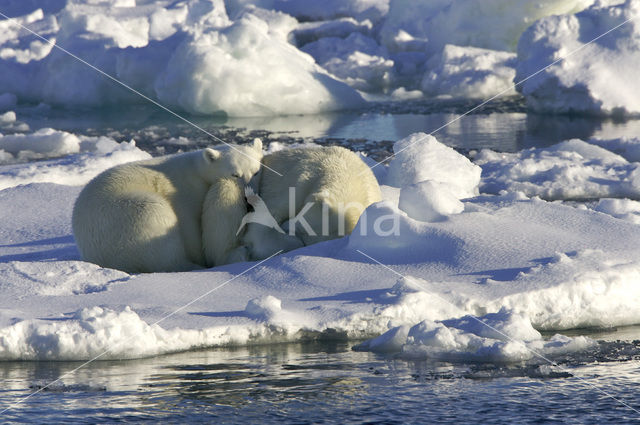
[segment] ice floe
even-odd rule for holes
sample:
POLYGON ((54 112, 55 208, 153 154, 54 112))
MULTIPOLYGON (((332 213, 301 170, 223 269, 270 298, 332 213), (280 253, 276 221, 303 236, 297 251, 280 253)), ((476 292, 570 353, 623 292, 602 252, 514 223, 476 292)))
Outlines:
MULTIPOLYGON (((108 166, 146 156, 131 143, 104 139, 100 142, 79 134, 51 133, 58 137, 79 139, 79 152, 37 162, 0 165, 3 181, 0 202, 3 218, 0 229, 0 359, 55 359, 132 358, 203 347, 275 342, 321 337, 374 338, 358 348, 447 361, 541 362, 538 353, 548 358, 595 347, 589 338, 559 336, 544 338, 538 332, 587 327, 606 327, 639 323, 640 229, 635 222, 636 202, 619 199, 581 207, 529 197, 507 185, 498 195, 484 194, 487 182, 506 181, 516 163, 525 163, 529 156, 563 164, 567 159, 588 167, 631 167, 625 159, 598 146, 575 141, 548 150, 526 151, 504 160, 489 161, 497 153, 481 152, 475 163, 421 133, 395 143, 399 156, 391 161, 389 173, 378 173, 385 201, 370 206, 350 236, 298 249, 260 263, 240 263, 194 272, 129 275, 81 261, 73 240, 70 223, 72 205, 84 182, 108 166), (400 154, 412 150, 412 162, 400 154), (493 171, 480 179, 480 169, 493 171), (572 147, 570 156, 562 149, 572 147)), ((588 193, 590 183, 577 181, 584 188, 567 196, 588 193)))

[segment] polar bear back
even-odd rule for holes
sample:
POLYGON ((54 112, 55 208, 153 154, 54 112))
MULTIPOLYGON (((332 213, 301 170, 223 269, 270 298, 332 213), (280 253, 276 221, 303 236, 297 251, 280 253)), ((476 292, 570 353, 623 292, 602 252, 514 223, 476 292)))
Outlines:
POLYGON ((257 140, 252 146, 233 146, 225 151, 209 149, 120 165, 107 170, 89 182, 81 192, 74 207, 72 222, 75 239, 83 259, 107 267, 133 272, 176 271, 188 270, 205 266, 203 250, 201 221, 203 201, 210 185, 222 178, 243 179, 247 181, 259 170, 263 144, 257 140))
POLYGON ((353 151, 336 146, 320 148, 297 148, 280 151, 263 157, 263 165, 280 172, 284 176, 279 176, 265 168, 262 172, 260 184, 260 195, 268 206, 271 213, 280 224, 289 218, 289 187, 295 187, 295 210, 300 211, 307 202, 323 201, 332 205, 343 204, 361 204, 363 208, 347 208, 345 217, 347 233, 351 232, 364 208, 382 198, 377 180, 367 165, 353 151))
POLYGON ((381 192, 377 181, 372 172, 357 154, 340 147, 316 148, 298 148, 276 152, 263 158, 264 166, 259 183, 259 194, 273 217, 287 231, 284 235, 275 230, 256 223, 249 224, 242 243, 248 247, 251 259, 262 259, 279 252, 343 236, 351 233, 364 209, 370 204, 381 200, 381 192), (272 173, 270 169, 277 171, 283 176, 272 173))

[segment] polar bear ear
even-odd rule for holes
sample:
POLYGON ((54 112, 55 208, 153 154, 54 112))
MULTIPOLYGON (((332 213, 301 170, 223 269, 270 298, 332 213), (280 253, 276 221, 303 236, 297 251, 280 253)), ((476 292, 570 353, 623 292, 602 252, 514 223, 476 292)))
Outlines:
POLYGON ((258 151, 262 151, 263 143, 262 145, 262 140, 259 138, 255 138, 253 141, 253 148, 258 151))
POLYGON ((221 152, 210 148, 205 148, 203 151, 203 156, 208 162, 212 162, 220 158, 221 154, 221 152))

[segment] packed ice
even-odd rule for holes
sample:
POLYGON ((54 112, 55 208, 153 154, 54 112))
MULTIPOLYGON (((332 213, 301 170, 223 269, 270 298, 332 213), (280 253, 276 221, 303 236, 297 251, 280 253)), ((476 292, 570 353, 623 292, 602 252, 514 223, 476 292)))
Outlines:
MULTIPOLYGON (((0 224, 0 291, 0 359, 52 359, 133 358, 195 348, 299 340, 327 334, 351 338, 370 338, 356 349, 387 352, 411 358, 431 358, 450 361, 528 362, 594 348, 595 342, 585 337, 542 337, 539 332, 588 327, 607 327, 639 323, 640 230, 637 226, 637 201, 612 196, 581 206, 541 200, 539 191, 529 195, 517 184, 512 165, 542 158, 562 168, 568 160, 579 167, 631 167, 624 158, 599 146, 573 140, 564 145, 576 148, 571 156, 560 147, 499 159, 497 153, 481 152, 473 161, 419 132, 395 143, 396 156, 377 173, 385 200, 369 207, 350 236, 294 250, 260 263, 240 263, 193 272, 132 275, 81 261, 71 233, 71 207, 85 181, 111 165, 149 157, 133 143, 45 129, 23 135, 26 150, 45 156, 38 162, 21 162, 9 138, 4 145, 11 156, 1 167, 0 207, 5 217, 0 224), (497 182, 506 182, 499 189, 489 190, 497 182), (459 171, 456 178, 448 172, 452 167, 459 171)), ((573 183, 580 191, 565 194, 570 198, 590 193, 590 182, 577 179, 573 183)))
POLYGON ((635 0, 621 1, 600 1, 579 13, 546 17, 536 22, 527 29, 519 40, 516 81, 525 80, 518 88, 526 98, 529 107, 541 111, 584 113, 599 115, 640 115, 640 102, 636 95, 639 88, 635 74, 640 62, 640 45, 638 34, 640 30, 640 8, 635 0))
POLYGON ((102 1, 50 0, 43 2, 9 0, 3 4, 0 43, 0 111, 24 102, 100 107, 142 101, 140 94, 171 108, 198 114, 237 116, 263 116, 297 114, 359 108, 374 100, 400 100, 438 97, 480 99, 522 92, 531 108, 541 111, 631 115, 640 111, 634 93, 638 49, 636 40, 637 8, 634 1, 550 0, 493 0, 479 3, 466 0, 361 0, 314 3, 294 0, 268 0, 102 1))

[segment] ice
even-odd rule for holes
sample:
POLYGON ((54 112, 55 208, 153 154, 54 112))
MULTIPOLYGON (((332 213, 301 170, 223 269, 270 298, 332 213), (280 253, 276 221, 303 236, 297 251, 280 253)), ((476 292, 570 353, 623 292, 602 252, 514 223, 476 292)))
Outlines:
MULTIPOLYGON (((0 19, 0 73, 5 77, 0 82, 0 92, 15 95, 18 103, 47 103, 53 105, 101 107, 143 102, 142 98, 88 67, 89 63, 151 99, 172 108, 197 114, 243 117, 306 114, 364 107, 365 100, 416 99, 426 96, 488 98, 499 93, 514 94, 509 90, 514 74, 513 54, 519 35, 538 18, 560 13, 574 13, 592 4, 591 0, 544 1, 520 0, 494 0, 478 3, 467 0, 361 0, 312 2, 301 0, 216 0, 153 1, 107 0, 102 1, 52 0, 45 2, 6 0, 0 10, 16 20, 0 19), (82 59, 86 65, 53 47, 53 43, 82 59), (29 29, 43 36, 46 40, 32 34, 29 29)), ((12 107, 12 98, 0 99, 0 110, 12 107)))
MULTIPOLYGON (((72 153, 79 153, 81 140, 73 134, 48 128, 43 128, 31 134, 20 134, 0 136, 0 151, 13 155, 15 159, 26 160, 66 155, 72 153)), ((0 117, 0 121, 2 121, 2 117, 10 113, 9 111, 0 117)), ((11 122, 15 121, 15 112, 12 118, 11 122)))
POLYGON ((387 13, 389 6, 389 0, 328 0, 321 2, 310 2, 307 0, 231 0, 227 2, 231 16, 246 5, 255 5, 264 8, 277 10, 291 15, 304 21, 311 21, 327 20, 346 16, 355 17, 361 19, 370 19, 377 21, 387 13))
POLYGON ((468 159, 451 148, 439 143, 434 136, 421 133, 415 133, 395 143, 393 147, 395 155, 389 164, 389 170, 387 178, 387 184, 398 187, 402 187, 428 180, 447 184, 452 193, 459 199, 475 196, 478 192, 481 170, 477 165, 471 163, 468 159))
POLYGON ((29 159, 42 159, 71 154, 75 154, 58 160, 39 161, 22 165, 18 164, 4 166, 0 170, 0 189, 37 182, 49 182, 70 185, 83 185, 96 175, 106 169, 121 163, 151 158, 149 154, 137 148, 134 141, 118 143, 114 140, 106 137, 98 137, 78 136, 62 131, 50 129, 41 129, 34 133, 0 136, 0 164, 23 162, 29 159))
POLYGON ((527 318, 502 308, 499 312, 478 317, 474 316, 464 316, 460 318, 437 321, 425 320, 411 327, 405 325, 394 328, 378 337, 357 345, 354 349, 381 352, 399 352, 403 357, 412 359, 423 358, 452 361, 479 362, 518 362, 534 359, 545 363, 549 357, 596 347, 598 343, 586 337, 571 338, 560 335, 556 335, 549 340, 544 340, 539 332, 534 329, 527 318))
POLYGON ((636 73, 640 61, 638 29, 640 22, 640 10, 634 0, 623 1, 600 1, 582 12, 544 18, 532 25, 522 36, 518 45, 517 81, 522 80, 549 65, 557 59, 565 58, 517 87, 526 97, 528 106, 536 110, 551 112, 576 112, 603 115, 640 115, 640 101, 636 95, 640 89, 636 73), (601 36, 626 20, 630 21, 606 35, 601 36))
MULTIPOLYGON (((191 272, 130 275, 81 261, 72 237, 70 220, 73 204, 84 182, 108 166, 148 157, 132 143, 43 129, 59 139, 79 139, 79 152, 35 162, 0 165, 0 212, 0 294, 0 359, 49 359, 132 358, 205 347, 293 341, 329 333, 353 339, 378 338, 359 347, 414 358, 436 358, 443 361, 542 362, 531 349, 549 358, 594 347, 589 338, 557 336, 543 339, 538 332, 590 327, 609 327, 640 323, 640 285, 640 227, 624 215, 637 213, 637 202, 620 200, 586 205, 601 211, 533 198, 507 188, 500 195, 477 194, 479 167, 435 139, 418 133, 396 144, 397 151, 419 144, 412 163, 405 158, 397 161, 407 168, 399 186, 382 185, 384 200, 369 207, 350 236, 287 252, 261 263, 241 263, 191 272), (454 206, 437 218, 421 216, 429 207, 454 206)), ((629 167, 627 160, 599 146, 573 141, 545 150, 509 154, 511 163, 525 162, 528 156, 565 156, 583 166, 629 167)), ((483 180, 500 180, 499 173, 509 175, 512 170, 501 161, 483 180)), ((385 173, 378 173, 385 184, 385 173)))
POLYGON ((599 200, 598 204, 595 206, 594 210, 600 212, 611 215, 611 216, 638 224, 640 224, 640 202, 635 200, 625 199, 620 199, 604 198, 599 200))
POLYGON ((38 38, 17 24, 25 25, 92 65, 145 95, 168 106, 199 114, 223 114, 231 116, 256 116, 311 113, 357 107, 363 105, 363 99, 356 91, 334 77, 315 63, 313 59, 288 42, 288 35, 297 25, 296 19, 282 13, 251 7, 244 9, 232 20, 228 18, 223 0, 191 0, 177 3, 165 1, 143 3, 106 1, 86 4, 69 0, 65 7, 49 15, 38 9, 16 18, 16 22, 5 20, 0 21, 0 27, 6 29, 0 39, 0 73, 5 76, 0 82, 0 92, 11 92, 22 102, 44 102, 55 105, 96 107, 126 103, 140 103, 143 99, 38 38))
POLYGON ((359 21, 351 17, 345 17, 333 20, 314 22, 304 22, 297 26, 292 34, 295 39, 296 45, 300 47, 322 38, 329 38, 344 39, 356 33, 360 33, 367 36, 371 35, 373 25, 370 20, 359 21))
POLYGON ((354 32, 345 38, 331 37, 325 37, 305 45, 300 49, 312 55, 318 64, 356 89, 368 92, 380 92, 390 86, 394 66, 394 62, 386 57, 386 51, 373 39, 358 32, 354 32))
POLYGON ((474 161, 483 168, 483 180, 480 191, 496 194, 503 190, 520 191, 529 196, 539 196, 545 199, 586 199, 608 197, 627 197, 636 198, 640 197, 640 174, 639 163, 629 162, 623 157, 605 149, 578 139, 574 139, 560 143, 548 148, 533 148, 516 153, 499 153, 488 150, 481 150, 474 161))
POLYGON ((491 0, 480 2, 469 0, 391 0, 386 20, 380 30, 383 44, 393 51, 414 49, 415 40, 425 40, 421 44, 425 47, 428 55, 435 54, 447 44, 478 47, 488 49, 506 51, 515 51, 519 36, 531 23, 542 17, 581 10, 593 3, 591 0, 576 0, 562 1, 546 0, 542 1, 522 0, 491 0))
POLYGON ((276 115, 290 113, 310 113, 354 107, 362 104, 362 98, 345 84, 334 79, 315 64, 310 56, 305 55, 276 34, 271 34, 268 24, 250 13, 223 30, 202 34, 179 45, 164 71, 157 78, 155 88, 160 100, 166 103, 175 104, 191 112, 204 113, 225 113, 229 115, 244 116, 276 115), (219 57, 224 57, 226 61, 220 61, 219 57))
POLYGON ((421 83, 422 92, 430 96, 447 96, 465 98, 488 98, 497 94, 512 95, 516 93, 513 87, 513 79, 515 75, 515 53, 496 51, 474 47, 463 47, 447 44, 440 53, 435 55, 428 61, 427 66, 428 70, 421 83))
POLYGON ((412 185, 403 187, 400 192, 399 201, 399 208, 405 212, 411 218, 422 221, 437 221, 446 218, 448 215, 461 213, 464 209, 464 205, 449 188, 448 184, 427 180, 412 185))
POLYGON ((636 137, 622 137, 613 139, 595 138, 589 139, 588 142, 618 154, 630 162, 640 162, 640 139, 636 137))

